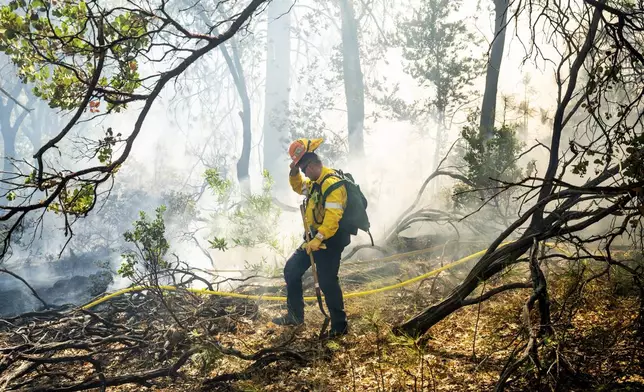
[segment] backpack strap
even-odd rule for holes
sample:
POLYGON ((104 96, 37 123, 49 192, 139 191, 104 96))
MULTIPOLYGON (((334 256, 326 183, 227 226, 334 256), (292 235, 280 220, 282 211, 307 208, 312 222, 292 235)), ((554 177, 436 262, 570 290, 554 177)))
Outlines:
MULTIPOLYGON (((321 185, 327 178, 332 177, 336 177, 341 178, 340 180, 330 185, 327 189, 322 195, 322 196, 319 201, 319 202, 321 206, 325 206, 327 197, 331 192, 335 190, 341 186, 343 186, 346 181, 340 177, 334 174, 328 174, 328 175, 324 177, 320 185, 320 189, 321 189, 321 185)), ((316 223, 320 224, 323 222, 317 222, 317 220, 314 213, 314 218, 316 221, 316 223)))
POLYGON ((325 203, 326 199, 330 193, 342 186, 346 183, 346 180, 342 179, 340 179, 340 180, 330 185, 327 189, 323 194, 321 199, 322 203, 325 203))
POLYGON ((309 192, 309 197, 313 194, 315 189, 319 189, 320 193, 322 193, 322 185, 328 178, 333 177, 338 177, 337 174, 333 173, 330 173, 324 176, 319 184, 317 182, 313 182, 311 192, 309 192))
MULTIPOLYGON (((318 201, 319 205, 324 205, 326 200, 327 195, 331 192, 328 188, 326 192, 322 193, 322 185, 329 177, 335 177, 342 178, 335 173, 336 172, 332 172, 325 175, 322 179, 319 184, 317 182, 313 182, 312 188, 307 197, 306 201, 308 202, 311 197, 315 192, 318 188, 320 193, 322 197, 318 201)), ((323 222, 317 220, 315 213, 313 215, 314 220, 317 224, 321 224, 323 222)), ((337 184, 333 184, 329 187, 335 187, 331 191, 337 187, 333 186, 337 184)))
POLYGON ((320 184, 320 187, 328 178, 333 177, 339 178, 340 180, 330 185, 327 189, 322 195, 321 202, 324 204, 329 194, 341 186, 342 186, 348 181, 344 177, 342 171, 336 169, 336 171, 328 174, 323 178, 320 184))
POLYGON ((329 173, 323 177, 322 181, 320 183, 320 187, 328 178, 333 177, 341 178, 337 173, 333 172, 331 173, 329 173))

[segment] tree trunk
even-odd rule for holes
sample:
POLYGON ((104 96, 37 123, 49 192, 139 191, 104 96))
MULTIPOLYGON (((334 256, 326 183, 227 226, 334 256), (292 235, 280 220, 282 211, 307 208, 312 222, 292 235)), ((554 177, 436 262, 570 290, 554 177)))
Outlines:
POLYGON ((289 12, 293 1, 285 0, 274 0, 268 4, 267 17, 267 47, 265 100, 263 134, 264 169, 268 170, 274 181, 273 194, 287 189, 287 184, 285 172, 287 171, 287 150, 289 141, 288 122, 290 80, 290 17, 289 12))
POLYGON ((243 194, 250 194, 251 187, 250 186, 249 167, 252 132, 251 128, 250 105, 250 100, 248 94, 240 58, 235 42, 232 40, 231 45, 232 57, 224 44, 219 46, 227 64, 232 76, 242 104, 242 109, 239 113, 242 123, 242 151, 239 159, 236 165, 237 173, 237 178, 243 194))
MULTIPOLYGON (((594 42, 602 15, 602 9, 598 6, 594 11, 584 43, 579 50, 575 59, 571 66, 567 79, 557 81, 560 86, 559 90, 560 92, 558 99, 559 104, 553 118, 552 134, 550 143, 548 165, 544 176, 544 180, 539 193, 538 200, 542 200, 548 196, 553 189, 554 185, 552 181, 555 177, 559 166, 559 152, 561 137, 565 124, 564 115, 575 94, 579 74, 588 55, 594 46, 594 42), (564 80, 567 80, 567 86, 563 95, 560 94, 563 89, 564 80)), ((538 229, 543 225, 545 205, 535 212, 530 227, 538 229)))
POLYGON ((509 5, 508 0, 494 0, 495 6, 495 25, 494 38, 489 59, 487 66, 486 77, 486 82, 481 110, 480 127, 480 131, 485 136, 484 140, 489 140, 493 135, 495 116, 496 102, 498 83, 503 54, 506 31, 507 16, 509 5))
POLYGON ((360 63, 360 54, 357 24, 353 7, 352 0, 339 0, 342 22, 342 40, 343 72, 345 91, 347 109, 349 150, 352 155, 360 157, 364 155, 364 138, 363 134, 364 124, 364 85, 363 76, 360 63))
MULTIPOLYGON (((49 107, 45 101, 40 101, 30 92, 28 92, 28 105, 34 108, 30 115, 29 126, 24 128, 24 133, 30 142, 32 146, 33 151, 32 155, 36 154, 42 145, 43 130, 48 129, 57 130, 60 120, 59 116, 52 114, 49 107)), ((34 164, 38 163, 34 158, 34 164)))
MULTIPOLYGON (((438 170, 438 167, 442 158, 441 151, 444 142, 443 138, 446 130, 445 123, 445 108, 439 108, 438 110, 437 129, 435 143, 435 147, 433 161, 433 167, 432 171, 438 170)), ((440 178, 436 178, 432 183, 431 190, 434 195, 439 188, 440 184, 440 178)))
MULTIPOLYGON (((17 159, 15 145, 17 133, 26 117, 30 112, 23 108, 22 104, 17 104, 14 100, 7 98, 6 104, 0 105, 0 130, 3 140, 3 169, 2 180, 8 179, 14 170, 14 166, 10 158, 17 159), (12 125, 11 121, 11 116, 15 108, 18 112, 12 125)), ((23 87, 22 83, 17 83, 11 93, 13 97, 18 97, 23 87)))
POLYGON ((542 270, 541 270, 537 256, 538 245, 535 240, 535 244, 531 253, 530 260, 530 268, 531 278, 533 285, 533 295, 536 301, 538 301, 540 320, 539 333, 539 337, 552 334, 552 330, 550 310, 550 305, 547 282, 542 270))
POLYGON ((250 101, 246 96, 243 103, 243 111, 239 112, 239 114, 242 120, 243 130, 243 137, 242 152, 236 166, 238 179, 242 192, 247 195, 251 194, 251 189, 249 171, 249 166, 251 147, 251 142, 252 134, 251 130, 250 101))
POLYGON ((638 315, 636 323, 636 335, 639 339, 640 343, 644 345, 644 286, 642 285, 642 281, 638 278, 639 294, 639 308, 638 315))
POLYGON ((32 149, 33 151, 32 155, 38 151, 42 145, 42 130, 45 127, 42 124, 43 119, 42 116, 38 116, 36 121, 32 122, 32 129, 26 135, 32 145, 32 149))
POLYGON ((437 304, 427 308, 417 315, 395 328, 394 332, 398 334, 402 334, 413 337, 419 337, 436 324, 460 308, 465 306, 463 302, 476 288, 481 283, 515 262, 521 255, 531 247, 531 240, 525 238, 507 246, 503 249, 498 249, 494 252, 484 255, 482 259, 475 265, 463 282, 444 300, 437 304))
MULTIPOLYGON (((530 248, 535 238, 538 242, 547 240, 555 235, 564 236, 570 233, 582 231, 623 207, 619 203, 607 208, 602 212, 578 224, 562 228, 563 223, 559 221, 564 211, 570 210, 581 199, 581 193, 570 197, 564 201, 545 218, 540 233, 529 227, 519 239, 499 249, 499 245, 512 233, 529 219, 534 219, 534 214, 538 212, 541 207, 537 205, 533 207, 506 229, 490 246, 487 251, 472 269, 464 280, 447 298, 436 305, 426 308, 420 313, 396 328, 395 333, 413 336, 420 336, 433 326, 455 311, 466 305, 463 301, 467 298, 480 283, 492 277, 513 263, 530 248)), ((624 166, 620 162, 593 179, 586 182, 583 187, 588 188, 595 187, 613 176, 624 166)), ((542 205, 546 205, 548 200, 542 201, 542 205)))
POLYGON ((13 171, 13 166, 10 158, 16 158, 15 142, 16 138, 16 130, 10 127, 5 129, 5 121, 2 121, 3 151, 3 155, 4 160, 3 165, 3 171, 2 180, 5 180, 10 177, 13 171))

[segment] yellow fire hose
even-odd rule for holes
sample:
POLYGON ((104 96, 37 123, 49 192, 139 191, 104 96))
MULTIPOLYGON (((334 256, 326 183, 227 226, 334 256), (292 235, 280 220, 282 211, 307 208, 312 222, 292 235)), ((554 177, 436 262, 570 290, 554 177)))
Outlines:
MULTIPOLYGON (((398 283, 375 289, 356 292, 348 293, 343 296, 345 299, 350 298, 366 296, 396 289, 407 286, 433 276, 484 255, 488 248, 482 250, 426 273, 398 283)), ((210 290, 206 289, 186 288, 179 290, 186 290, 193 293, 205 295, 212 295, 252 300, 275 301, 286 301, 286 297, 282 296, 272 296, 245 294, 210 290)), ((122 289, 97 299, 81 307, 83 309, 89 309, 126 293, 144 291, 150 289, 150 287, 144 286, 134 286, 128 288, 122 289)), ((178 291, 176 286, 159 286, 159 288, 168 291, 178 291)), ((566 251, 551 243, 546 243, 546 245, 552 248, 556 248, 567 253, 566 251)), ((316 301, 317 297, 310 297, 303 297, 306 302, 316 301)), ((384 258, 392 261, 396 255, 384 258)), ((512 242, 506 242, 498 246, 500 247, 504 246, 512 242)), ((428 249, 437 248, 433 247, 428 249)))

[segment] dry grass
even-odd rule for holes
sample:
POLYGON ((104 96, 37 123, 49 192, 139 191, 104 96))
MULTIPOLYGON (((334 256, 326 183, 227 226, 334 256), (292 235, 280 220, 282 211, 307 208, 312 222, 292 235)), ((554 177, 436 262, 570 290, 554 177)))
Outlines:
MULTIPOLYGON (((427 338, 420 342, 394 336, 391 327, 423 306, 413 292, 386 294, 346 301, 351 327, 350 334, 338 340, 324 343, 316 341, 316 336, 322 319, 315 304, 307 308, 307 322, 292 345, 294 349, 315 348, 320 355, 308 365, 301 368, 290 363, 273 364, 247 380, 217 385, 209 390, 230 391, 476 391, 492 390, 511 351, 525 337, 521 330, 519 312, 530 291, 525 290, 501 295, 481 305, 475 347, 473 352, 478 306, 471 306, 454 314, 433 328, 427 338)), ((561 385, 562 390, 617 390, 616 382, 631 381, 630 390, 644 389, 642 376, 642 347, 637 348, 630 330, 637 313, 637 303, 634 297, 615 297, 610 294, 610 285, 606 282, 597 282, 586 289, 583 302, 569 324, 556 325, 559 353, 584 379, 579 379, 579 385, 561 385)), ((288 328, 274 326, 269 320, 280 312, 279 306, 266 306, 251 330, 229 337, 232 344, 253 351, 277 341, 288 328)), ((521 377, 509 386, 509 390, 533 390, 534 368, 521 368, 521 377)), ((227 358, 221 360, 210 375, 238 371, 248 364, 227 358)), ((567 287, 564 281, 552 285, 553 309, 556 313, 558 303, 567 287)), ((161 388, 153 390, 186 390, 198 388, 198 382, 187 380, 167 389, 161 388)))
MULTIPOLYGON (((492 390, 510 354, 527 336, 521 325, 520 310, 531 290, 522 290, 502 294, 487 302, 462 309, 435 326, 424 339, 419 341, 393 336, 391 327, 433 302, 452 285, 448 282, 458 278, 458 272, 452 277, 437 281, 431 299, 427 293, 432 286, 431 280, 424 282, 419 291, 416 287, 345 301, 351 327, 349 335, 334 341, 320 342, 316 338, 322 319, 316 303, 307 307, 306 324, 297 331, 296 339, 287 346, 291 350, 308 353, 308 364, 299 365, 292 361, 277 361, 251 374, 247 379, 203 385, 204 379, 246 370, 251 362, 234 357, 206 352, 194 357, 181 370, 182 376, 174 380, 162 379, 149 386, 127 385, 109 389, 116 391, 183 391, 196 390, 229 391, 481 391, 492 390)), ((574 279, 564 274, 552 277, 549 281, 556 336, 540 349, 540 356, 546 360, 555 357, 568 364, 575 376, 559 386, 559 390, 619 390, 619 385, 628 385, 633 390, 644 390, 642 345, 633 336, 633 325, 640 306, 632 293, 615 294, 614 284, 606 279, 594 282, 586 286, 572 313, 564 312, 565 317, 557 318, 574 279)), ((276 326, 269 321, 284 310, 282 304, 261 303, 259 317, 237 322, 235 333, 222 333, 216 337, 225 346, 249 353, 280 343, 292 332, 293 328, 276 326)), ((547 390, 547 380, 538 381, 533 365, 521 367, 517 378, 509 384, 508 390, 547 390)), ((503 279, 515 281, 525 273, 518 268, 503 279)))

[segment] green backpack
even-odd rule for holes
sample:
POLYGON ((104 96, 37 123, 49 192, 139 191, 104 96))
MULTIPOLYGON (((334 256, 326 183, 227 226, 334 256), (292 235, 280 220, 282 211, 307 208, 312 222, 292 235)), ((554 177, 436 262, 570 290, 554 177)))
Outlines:
POLYGON ((359 229, 368 233, 370 237, 372 246, 374 246, 373 238, 370 232, 370 222, 366 210, 368 203, 366 198, 350 173, 344 173, 340 170, 335 170, 335 172, 327 175, 322 179, 321 184, 329 177, 336 177, 340 180, 329 186, 323 194, 321 200, 321 204, 325 205, 326 199, 329 194, 341 186, 345 186, 347 193, 347 204, 342 217, 339 223, 339 227, 353 235, 357 235, 359 229))

